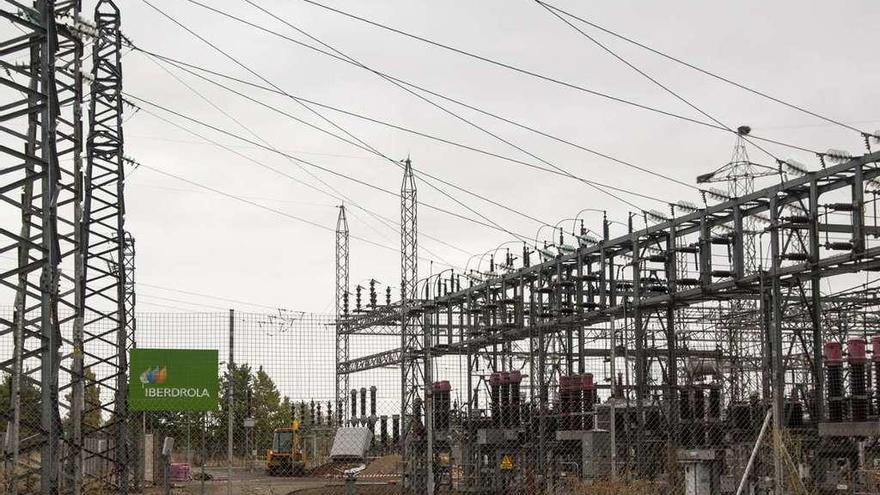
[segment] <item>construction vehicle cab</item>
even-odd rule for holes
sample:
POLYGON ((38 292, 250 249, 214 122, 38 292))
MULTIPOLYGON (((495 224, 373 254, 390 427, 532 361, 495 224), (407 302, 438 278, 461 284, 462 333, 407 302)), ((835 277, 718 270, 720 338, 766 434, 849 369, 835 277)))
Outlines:
POLYGON ((298 421, 294 421, 290 428, 279 428, 274 430, 273 434, 272 447, 267 451, 266 466, 267 473, 271 476, 280 475, 287 475, 300 476, 305 474, 306 464, 306 457, 302 447, 298 421))

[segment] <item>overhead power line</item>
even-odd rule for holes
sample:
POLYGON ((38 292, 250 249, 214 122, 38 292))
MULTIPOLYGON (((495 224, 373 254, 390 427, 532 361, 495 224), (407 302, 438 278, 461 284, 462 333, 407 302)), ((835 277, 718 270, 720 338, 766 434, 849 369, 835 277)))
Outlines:
MULTIPOLYGON (((301 0, 307 3, 358 21, 449 51, 549 82, 572 89, 666 116, 710 128, 730 133, 736 131, 717 124, 696 119, 597 91, 572 83, 480 55, 398 29, 351 13, 343 10, 328 6, 312 0, 301 0)), ((758 140, 814 154, 821 154, 815 150, 751 134, 752 139, 758 140)), ((195 0, 185 0, 189 2, 217 12, 218 10, 206 6, 195 0)))
MULTIPOLYGON (((642 210, 638 206, 603 188, 590 181, 577 176, 562 168, 540 157, 518 145, 485 128, 449 109, 403 85, 387 77, 380 75, 383 79, 441 111, 493 138, 547 165, 566 176, 583 183, 599 192, 638 210, 642 210)), ((281 22, 324 47, 352 62, 357 66, 372 72, 376 73, 358 60, 328 44, 300 28, 249 0, 243 0, 262 12, 281 22)))
MULTIPOLYGON (((341 56, 303 42, 237 16, 205 4, 195 0, 187 0, 188 2, 248 26, 336 60, 362 68, 381 76, 442 99, 540 135, 574 147, 581 150, 612 161, 621 165, 636 169, 696 190, 701 190, 692 185, 645 168, 558 137, 485 110, 388 74, 352 61, 341 56)), ((749 138, 812 154, 821 155, 819 151, 757 135, 752 133, 749 138)), ((736 132, 724 126, 707 122, 698 122, 701 125, 726 132, 736 132)), ((248 82, 239 80, 245 84, 253 84, 248 82)), ((215 75, 225 76, 214 71, 215 75)))
MULTIPOLYGON (((419 41, 441 49, 455 53, 496 66, 548 82, 638 108, 701 125, 713 125, 706 122, 621 98, 553 77, 539 73, 508 63, 497 60, 414 34, 359 16, 355 14, 310 0, 301 0, 307 3, 363 23, 419 41)), ((196 0, 186 0, 195 4, 196 0)))
MULTIPOLYGON (((157 299, 161 301, 165 301, 186 304, 198 307, 210 308, 216 310, 220 310, 222 311, 230 308, 226 307, 208 304, 182 300, 181 299, 165 297, 147 293, 139 292, 138 297, 140 298, 157 299)), ((176 309, 184 309, 179 307, 171 306, 167 307, 173 307, 176 309)), ((165 306, 164 304, 159 306, 165 306)))
MULTIPOLYGON (((170 309, 183 312, 188 312, 192 313, 194 311, 190 308, 183 308, 179 306, 170 305, 152 302, 150 301, 138 301, 138 306, 145 305, 149 306, 153 306, 161 308, 170 309)), ((143 311, 137 311, 140 313, 144 313, 143 311)))
MULTIPOLYGON (((347 155, 341 154, 302 150, 303 149, 284 149, 285 152, 291 153, 295 153, 303 155, 311 155, 334 158, 352 159, 359 160, 378 160, 378 157, 368 156, 347 155)), ((210 144, 199 140, 190 140, 145 134, 127 133, 125 137, 132 137, 142 139, 161 141, 170 143, 189 144, 203 145, 210 144)), ((234 145, 229 147, 244 149, 254 149, 254 146, 244 145, 234 145)))
MULTIPOLYGON (((275 208, 220 190, 197 181, 186 178, 142 163, 141 167, 162 175, 214 193, 225 197, 293 220, 313 226, 326 231, 335 232, 335 229, 302 217, 297 216, 275 208)), ((356 235, 350 235, 351 238, 377 247, 395 252, 399 252, 398 248, 379 243, 356 235)), ((451 268, 463 269, 461 267, 440 263, 451 268)), ((419 258, 428 261, 440 262, 421 257, 419 258)))
MULTIPOLYGON (((697 189, 692 185, 651 170, 558 137, 518 122, 512 119, 501 116, 427 88, 333 53, 295 39, 278 32, 198 1, 194 0, 186 0, 195 5, 263 32, 280 38, 297 45, 328 57, 366 70, 382 77, 404 85, 504 122, 568 145, 625 166, 677 183, 686 187, 697 189)), ((200 69, 218 76, 231 78, 245 84, 254 84, 243 80, 205 69, 200 69)), ((157 54, 137 47, 133 47, 145 53, 157 54)), ((296 30, 300 29, 273 15, 296 30)), ((708 123, 703 124, 712 127, 718 127, 708 123)), ((168 60, 174 60, 168 56, 168 60)), ((177 59, 177 63, 183 63, 177 59)))
MULTIPOLYGON (((338 172, 286 153, 279 150, 275 150, 206 122, 173 110, 153 102, 124 92, 125 96, 184 119, 188 121, 205 127, 219 133, 245 142, 277 154, 290 157, 295 160, 328 173, 383 193, 397 197, 399 193, 381 187, 366 181, 338 172)), ((495 226, 425 202, 420 202, 420 205, 457 218, 485 227, 508 232, 495 226)), ((144 112, 174 126, 175 124, 155 113, 141 107, 144 112)))
MULTIPOLYGON (((424 132, 313 100, 297 96, 296 98, 313 105, 349 116, 459 148, 474 152, 538 170, 592 184, 622 193, 666 204, 668 201, 657 197, 613 186, 606 183, 580 178, 564 171, 552 169, 490 151, 454 141, 424 132)), ((244 85, 275 94, 282 94, 272 88, 238 78, 199 66, 137 48, 146 55, 152 56, 192 75, 270 110, 300 122, 298 118, 273 105, 261 101, 249 95, 221 83, 196 71, 202 72, 227 79, 244 85)), ((479 198, 536 222, 541 223, 547 223, 537 218, 478 195, 479 198)), ((443 179, 427 173, 420 170, 420 174, 445 183, 443 179)), ((681 184, 696 190, 700 188, 681 182, 681 184)))
MULTIPOLYGON (((182 125, 165 118, 147 109, 142 109, 145 113, 166 123, 207 141, 273 172, 292 179, 296 179, 281 171, 256 160, 248 156, 229 149, 223 145, 200 134, 182 125)), ((253 144, 253 142, 200 120, 173 111, 167 108, 131 95, 125 94, 127 96, 185 119, 189 121, 206 127, 227 136, 237 138, 253 144)), ((326 172, 396 197, 398 193, 340 173, 301 159, 302 163, 326 172)), ((421 205, 445 214, 489 228, 494 228, 493 226, 482 222, 436 206, 430 203, 420 202, 421 205)), ((267 148, 258 144, 254 146, 280 154, 284 152, 267 148)), ((290 155, 295 161, 300 159, 294 156, 290 155)))
MULTIPOLYGON (((572 23, 540 0, 535 0, 535 2, 556 18, 558 19, 620 62, 624 64, 678 100, 682 102, 708 119, 731 132, 736 132, 727 125, 683 96, 618 54, 607 46, 572 23)), ((767 155, 775 161, 779 161, 779 158, 764 148, 754 143, 747 136, 739 135, 742 139, 759 150, 767 155)))
MULTIPOLYGON (((340 201, 347 202, 353 206, 362 210, 388 228, 399 234, 398 230, 394 227, 391 221, 362 206, 327 183, 297 162, 289 158, 288 160, 305 173, 331 191, 331 193, 301 181, 297 181, 340 201)), ((256 139, 265 145, 275 150, 273 145, 241 121, 218 105, 209 98, 180 78, 170 70, 166 68, 158 61, 151 58, 153 62, 178 82, 212 107, 234 122, 256 139)), ((449 264, 444 258, 423 246, 425 252, 443 262, 449 264)), ((369 222, 363 222, 373 231, 382 236, 369 222)), ((274 171, 273 167, 263 166, 268 168, 274 171)), ((282 174, 288 178, 293 178, 286 174, 282 174)))
MULTIPOLYGON (((278 32, 229 13, 194 0, 187 0, 195 5, 253 28, 331 58, 366 70, 382 77, 463 107, 545 137, 606 159, 619 164, 677 183, 683 186, 698 189, 692 185, 650 169, 645 168, 556 136, 516 121, 510 118, 501 116, 451 97, 381 71, 337 54, 329 52, 290 37, 278 32)), ((249 2, 256 7, 306 35, 311 36, 295 26, 265 10, 253 3, 249 2)), ((232 79, 245 84, 254 84, 224 74, 215 72, 208 69, 198 68, 215 75, 232 79)), ((138 47, 131 47, 149 54, 159 56, 154 52, 150 52, 138 47)), ((175 59, 168 57, 164 57, 170 61, 175 59)), ((184 63, 176 59, 178 63, 184 63)))
POLYGON ((864 136, 867 135, 880 139, 880 135, 876 131, 872 133, 859 129, 851 125, 816 112, 753 88, 745 84, 723 76, 671 55, 612 30, 595 23, 583 17, 562 9, 545 1, 540 0, 539 3, 562 14, 629 43, 703 74, 792 109, 830 123, 858 133, 864 136))
MULTIPOLYGON (((202 120, 194 118, 142 98, 130 94, 124 93, 126 97, 130 98, 172 114, 232 138, 238 139, 274 153, 288 156, 305 164, 336 176, 398 198, 398 193, 356 178, 324 167, 278 150, 274 150, 242 137, 236 134, 207 123, 202 120)), ((425 202, 420 202, 420 205, 447 215, 489 228, 507 232, 495 226, 425 202)), ((185 130, 185 128, 147 109, 141 108, 145 113, 170 124, 185 130)), ((525 238, 522 234, 515 237, 525 238)))
MULTIPOLYGON (((176 19, 154 5, 148 0, 141 0, 147 5, 160 14, 231 61, 256 77, 279 91, 284 92, 282 89, 210 41, 201 36, 176 19)), ((382 157, 402 170, 402 165, 396 160, 392 159, 342 127, 301 101, 294 100, 306 109, 362 145, 364 149, 382 157)), ((478 211, 465 204, 441 188, 420 177, 422 182, 465 209, 512 236, 526 239, 526 238, 502 226, 478 211)), ((351 142, 332 133, 330 134, 352 144, 351 142)), ((459 190, 466 191, 466 189, 453 185, 459 190)), ((452 186, 447 182, 443 183, 452 186)))
MULTIPOLYGON (((187 143, 210 144, 242 158, 274 173, 326 195, 362 211, 370 215, 375 215, 389 223, 393 223, 394 221, 353 201, 337 197, 313 185, 299 179, 241 152, 236 151, 229 146, 212 139, 187 127, 163 118, 151 112, 145 111, 149 115, 192 135, 203 141, 186 141, 187 143)), ((335 208, 339 205, 261 197, 240 196, 249 199, 253 199, 274 202, 302 204, 335 208)), ((421 233, 424 237, 465 254, 471 254, 457 246, 427 233, 421 233)), ((175 189, 151 185, 141 185, 141 187, 152 187, 183 192, 200 192, 195 190, 175 189)), ((447 264, 449 262, 426 248, 422 248, 430 255, 447 264)), ((368 223, 364 222, 372 230, 381 236, 379 232, 368 223)), ((396 228, 391 228, 396 232, 396 228)))
POLYGON ((250 302, 229 298, 193 291, 178 289, 138 281, 137 285, 156 289, 188 295, 201 297, 215 300, 228 302, 265 309, 291 311, 290 309, 279 306, 274 306, 250 302))

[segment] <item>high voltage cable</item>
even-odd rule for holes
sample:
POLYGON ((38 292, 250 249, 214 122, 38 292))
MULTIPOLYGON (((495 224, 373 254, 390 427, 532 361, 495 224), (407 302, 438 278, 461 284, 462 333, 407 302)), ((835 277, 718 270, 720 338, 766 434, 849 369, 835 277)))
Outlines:
MULTIPOLYGON (((419 131, 337 107, 301 97, 295 97, 300 100, 333 111, 439 142, 532 168, 538 170, 592 184, 623 193, 666 204, 666 200, 641 193, 620 188, 604 183, 581 178, 563 171, 550 169, 514 158, 419 131)), ((252 87, 276 94, 285 95, 274 89, 221 73, 139 48, 135 48, 148 56, 152 56, 192 75, 270 110, 300 122, 300 119, 274 106, 270 105, 192 70, 190 68, 221 77, 252 87)), ((477 196, 495 205, 539 223, 546 223, 541 220, 496 202, 477 196)), ((445 183, 443 179, 420 171, 421 174, 445 183)), ((698 191, 701 189, 685 183, 680 183, 698 191)), ((323 132, 333 134, 325 130, 317 128, 323 132)), ((346 140, 349 144, 357 145, 346 140)))
MULTIPOLYGON (((277 151, 277 149, 246 125, 215 103, 209 98, 191 86, 181 79, 175 74, 161 65, 158 61, 151 59, 154 63, 176 80, 178 82, 245 130, 251 135, 267 146, 277 151)), ((398 230, 392 226, 390 220, 385 219, 377 214, 366 208, 361 206, 356 202, 331 186, 298 163, 288 157, 288 160, 304 172, 333 192, 336 196, 325 191, 315 188, 314 189, 338 200, 343 200, 360 209, 392 230, 399 234, 398 230)), ((427 248, 422 247, 427 253, 448 265, 452 265, 447 260, 427 248)), ((378 234, 379 232, 368 223, 364 222, 369 228, 378 234)), ((291 177, 285 174, 289 178, 291 177)))
MULTIPOLYGON (((503 62, 435 41, 374 21, 320 3, 313 0, 302 0, 302 1, 358 21, 440 48, 504 68, 559 85, 659 114, 717 130, 736 133, 735 131, 713 123, 692 118, 593 90, 585 87, 503 62)), ((751 138, 815 154, 821 154, 814 150, 768 138, 751 135, 751 138)), ((196 0, 185 0, 192 3, 216 12, 223 12, 202 4, 196 0)), ((233 17, 229 14, 222 14, 233 17)))
MULTIPOLYGON (((533 128, 510 119, 487 111, 405 80, 396 77, 338 55, 289 37, 285 35, 234 15, 194 0, 186 0, 193 4, 256 29, 280 38, 334 59, 366 70, 380 76, 429 94, 529 131, 571 146, 631 168, 663 178, 691 188, 698 189, 691 185, 681 181, 619 159, 533 128)), ((236 80, 245 84, 254 84, 243 80, 205 69, 198 68, 206 72, 236 80)), ((711 127, 715 127, 721 130, 727 130, 708 123, 702 123, 711 127)), ((157 54, 135 47, 134 48, 147 53, 157 54)), ((282 22, 287 22, 282 19, 278 18, 282 22)), ((295 29, 300 29, 290 25, 295 29)))
MULTIPOLYGON (((321 202, 293 200, 289 199, 284 199, 262 196, 239 195, 242 197, 249 199, 278 203, 283 203, 318 207, 325 208, 339 208, 338 204, 325 203, 321 202)), ((193 189, 170 187, 153 184, 146 184, 139 182, 134 185, 138 188, 147 188, 180 193, 190 193, 201 194, 205 192, 193 189)), ((199 141, 193 141, 192 144, 211 144, 199 141)))
MULTIPOLYGON (((301 201, 260 196, 252 196, 238 195, 243 198, 271 202, 315 206, 325 208, 338 208, 339 204, 334 204, 305 201, 301 201)), ((137 183, 137 187, 153 188, 167 191, 187 193, 203 193, 203 191, 193 189, 175 188, 150 184, 137 183)), ((454 245, 426 233, 421 233, 422 236, 456 250, 464 254, 470 255, 471 253, 454 245)), ((223 148, 220 144, 215 141, 211 141, 206 138, 206 142, 196 141, 192 141, 192 144, 208 144, 223 148)), ((345 206, 353 206, 354 209, 361 210, 366 212, 364 207, 355 205, 354 203, 345 203, 345 206)), ((393 219, 376 214, 390 223, 393 219)), ((302 182, 303 185, 310 186, 312 185, 302 182)), ((426 252, 433 255, 429 250, 425 249, 426 252)), ((444 260, 438 256, 439 261, 445 261, 444 260)), ((373 231, 379 233, 374 227, 373 231)), ((246 155, 242 157, 249 159, 246 155)))
MULTIPOLYGON (((566 87, 635 107, 702 125, 712 125, 706 122, 641 104, 600 92, 572 83, 493 59, 417 35, 338 9, 310 0, 301 0, 307 3, 364 23, 449 51, 500 67, 517 72, 549 82, 566 87)), ((198 3, 194 0, 186 0, 192 3, 198 3)))
MULTIPOLYGON (((138 301, 138 305, 142 305, 155 306, 161 308, 171 309, 179 311, 193 313, 193 309, 189 308, 184 308, 177 306, 158 303, 147 301, 138 301)), ((138 311, 139 314, 148 313, 155 313, 152 311, 138 311)))
MULTIPOLYGON (((274 150, 270 148, 226 130, 192 117, 186 115, 163 106, 128 93, 123 93, 127 97, 172 114, 188 121, 205 127, 219 133, 245 142, 252 145, 284 156, 288 156, 297 161, 336 176, 395 197, 399 197, 399 193, 395 192, 356 178, 346 175, 278 150, 274 150)), ((425 202, 420 202, 421 205, 439 212, 486 227, 510 233, 495 226, 425 202)), ((145 112, 172 125, 176 124, 146 109, 140 108, 145 112)), ((518 235, 516 237, 524 238, 524 236, 518 235)))
MULTIPOLYGON (((325 157, 351 159, 356 160, 378 160, 378 157, 339 154, 314 151, 308 151, 301 149, 284 149, 285 152, 302 154, 303 155, 312 155, 325 157)), ((162 141, 171 143, 204 145, 208 143, 202 141, 171 138, 165 136, 161 136, 145 134, 127 133, 125 137, 130 137, 142 139, 162 141)), ((254 149, 254 146, 242 145, 232 145, 233 148, 248 149, 254 149)), ((819 124, 823 126, 828 124, 819 124)))
MULTIPOLYGON (((531 157, 576 180, 582 182, 592 188, 638 210, 643 210, 633 203, 623 199, 616 195, 607 191, 591 182, 576 176, 556 165, 530 152, 495 133, 452 111, 399 83, 384 76, 380 77, 447 114, 461 121, 531 157)), ((315 37, 284 19, 257 5, 250 0, 243 0, 259 10, 321 45, 366 70, 371 70, 358 60, 315 37)))
POLYGON ((556 11, 610 35, 651 52, 662 57, 701 73, 751 93, 811 116, 858 133, 864 136, 868 135, 880 139, 880 135, 861 130, 848 124, 823 115, 773 96, 726 77, 717 74, 659 50, 590 21, 584 18, 541 0, 540 3, 556 11))
POLYGON ((138 296, 147 298, 173 302, 192 305, 193 306, 202 307, 221 310, 226 310, 230 308, 201 303, 188 301, 178 299, 165 297, 151 294, 147 294, 139 293, 138 296))
MULTIPOLYGON (((678 180, 653 171, 610 156, 557 137, 506 118, 481 109, 460 101, 435 92, 415 84, 395 77, 368 67, 362 67, 378 75, 392 79, 403 84, 486 115, 569 145, 615 162, 677 183, 700 191, 700 189, 678 180)), ((339 56, 298 40, 294 39, 272 30, 195 0, 187 0, 188 2, 256 29, 278 37, 331 58, 353 65, 361 67, 351 61, 339 56)), ((815 150, 753 134, 749 134, 751 139, 774 144, 796 150, 813 154, 822 154, 815 150)), ((670 116, 681 118, 707 127, 726 132, 732 132, 731 129, 709 122, 697 121, 675 114, 670 116)), ((247 85, 252 83, 239 80, 247 85)), ((215 75, 225 76, 223 74, 215 73, 215 75)), ((212 71, 205 69, 207 73, 212 71)))
MULTIPOLYGON (((178 128, 210 144, 242 158, 283 177, 312 189, 320 193, 329 195, 335 199, 339 199, 309 183, 301 180, 283 171, 264 163, 205 136, 177 123, 164 118, 147 110, 143 110, 148 114, 168 124, 178 128)), ((430 234, 424 233, 422 235, 427 238, 467 254, 471 254, 430 234)), ((369 214, 369 210, 350 199, 348 204, 369 214)), ((426 252, 436 257, 441 261, 448 264, 448 262, 435 254, 431 250, 424 248, 426 252)), ((392 222, 392 220, 377 213, 373 212, 376 215, 384 219, 388 222, 392 222)), ((272 201, 279 201, 266 198, 248 198, 251 199, 262 199, 272 201)), ((373 230, 378 233, 371 225, 365 224, 373 230)))
MULTIPOLYGON (((283 90, 264 77, 241 62, 208 40, 199 35, 183 24, 151 3, 147 0, 141 0, 146 4, 166 18, 187 32, 223 55, 247 71, 276 89, 283 92, 283 90)), ((466 205, 459 200, 448 193, 441 188, 434 185, 422 178, 421 181, 425 184, 439 192, 457 204, 512 236, 522 239, 527 238, 503 227, 496 222, 490 219, 481 213, 466 205)), ((360 143, 368 150, 387 159, 387 160, 402 169, 401 164, 380 152, 362 140, 341 127, 304 103, 298 100, 295 100, 302 106, 323 120, 360 143)), ((446 184, 451 186, 451 184, 444 182, 446 184)))
MULTIPOLYGON (((254 163, 259 166, 268 170, 321 192, 321 190, 310 184, 302 181, 284 172, 229 148, 228 147, 175 122, 169 120, 144 108, 144 112, 166 123, 193 135, 227 151, 254 163)), ((452 212, 447 211, 426 203, 419 203, 426 207, 470 221, 480 223, 470 218, 460 216, 452 212)), ((428 234, 422 234, 428 238, 448 246, 446 242, 439 239, 428 234)), ((303 162, 333 174, 340 175, 335 172, 327 170, 307 162, 303 162)), ((396 196, 398 195, 392 191, 381 189, 381 191, 396 196)), ((468 254, 468 252, 456 247, 448 245, 468 254)), ((479 223, 482 225, 492 228, 491 225, 479 223)), ((355 206, 356 208, 363 209, 363 207, 355 206)), ((425 249, 426 253, 431 251, 425 249)), ((386 218, 390 222, 391 220, 386 218)))
POLYGON ((273 306, 243 301, 234 299, 211 295, 203 293, 172 288, 142 282, 138 280, 137 285, 167 291, 212 299, 240 304, 248 306, 258 307, 268 309, 276 310, 293 311, 291 309, 278 306, 273 306))
MULTIPOLYGON (((335 229, 301 217, 244 198, 206 185, 200 182, 188 179, 178 175, 145 164, 141 164, 142 167, 164 176, 170 177, 193 186, 210 191, 217 194, 270 212, 279 215, 331 232, 335 232, 335 229)), ((349 237, 374 246, 392 251, 397 252, 400 250, 394 247, 385 245, 356 235, 349 234, 349 237)), ((441 263, 441 264, 455 268, 463 268, 458 266, 441 263)), ((419 256, 419 258, 428 261, 436 261, 419 256)))
MULTIPOLYGON (((550 173, 580 180, 578 177, 510 157, 413 129, 355 112, 298 96, 297 98, 310 104, 363 120, 435 141, 550 173)), ((693 185, 605 154, 525 125, 507 118, 470 105, 464 102, 439 94, 389 75, 388 77, 398 82, 435 96, 529 131, 601 157, 698 191, 702 190, 693 185)), ((197 65, 144 49, 136 46, 136 50, 172 65, 185 72, 272 110, 296 119, 297 117, 289 115, 278 109, 194 71, 199 71, 271 93, 284 95, 271 88, 197 65)), ((590 182, 609 189, 655 201, 667 203, 665 200, 620 188, 600 182, 591 180, 590 182)))
MULTIPOLYGON (((596 39, 569 21, 540 0, 534 1, 552 15, 558 19, 622 63, 626 65, 651 82, 672 96, 707 118, 731 132, 736 132, 728 126, 658 80, 612 50, 607 46, 596 39)), ((744 135, 740 135, 741 138, 776 161, 780 159, 764 148, 754 143, 744 135)))
MULTIPOLYGON (((332 195, 312 184, 306 182, 273 167, 265 164, 241 153, 233 150, 224 145, 197 133, 189 129, 178 126, 184 131, 194 135, 199 138, 247 160, 297 183, 301 184, 323 194, 332 195)), ((268 147, 269 143, 257 136, 245 126, 218 107, 199 92, 187 84, 172 73, 160 65, 160 67, 173 77, 180 83, 205 100, 212 106, 248 131, 268 147)), ((290 160, 299 168, 332 190, 328 185, 301 167, 299 163, 287 157, 290 160)), ((342 199, 348 199, 349 203, 357 207, 359 205, 342 195, 340 195, 342 199)), ((169 121, 162 119, 171 124, 177 125, 169 121)), ((276 153, 278 150, 271 147, 276 153)), ((333 198, 339 200, 339 196, 333 198)), ((160 63, 153 61, 158 65, 160 63)))

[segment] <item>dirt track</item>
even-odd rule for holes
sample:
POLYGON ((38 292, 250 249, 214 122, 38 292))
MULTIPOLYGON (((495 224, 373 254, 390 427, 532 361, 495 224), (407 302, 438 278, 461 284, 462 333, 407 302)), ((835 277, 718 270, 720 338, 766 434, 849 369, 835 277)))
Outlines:
MULTIPOLYGON (((400 493, 400 488, 397 484, 375 483, 358 483, 356 488, 358 495, 390 495, 400 493)), ((345 495, 345 488, 344 484, 334 484, 329 486, 299 489, 289 495, 345 495)))
MULTIPOLYGON (((242 468, 233 468, 230 479, 228 471, 224 468, 206 469, 211 478, 203 483, 198 480, 173 484, 172 495, 262 495, 286 495, 294 493, 308 495, 329 494, 344 494, 343 471, 358 466, 362 463, 329 463, 314 469, 305 477, 269 477, 261 467, 250 470, 242 468)), ((400 492, 397 482, 400 458, 396 455, 388 455, 371 460, 364 471, 358 474, 357 486, 359 495, 382 495, 400 492)), ((145 490, 145 495, 159 495, 163 492, 157 486, 145 490)))

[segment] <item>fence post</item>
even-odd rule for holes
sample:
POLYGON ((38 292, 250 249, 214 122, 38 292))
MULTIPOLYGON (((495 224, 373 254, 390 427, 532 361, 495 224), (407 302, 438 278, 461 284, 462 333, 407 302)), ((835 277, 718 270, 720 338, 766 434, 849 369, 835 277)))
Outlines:
POLYGON ((228 420, 227 425, 227 495, 230 495, 230 490, 232 474, 233 452, 233 436, 234 414, 234 313, 234 309, 229 309, 229 354, 227 367, 228 371, 227 384, 228 388, 227 395, 228 420))
POLYGON ((205 465, 207 461, 206 432, 207 424, 206 425, 207 412, 202 412, 201 419, 201 462, 200 495, 205 495, 205 465))

